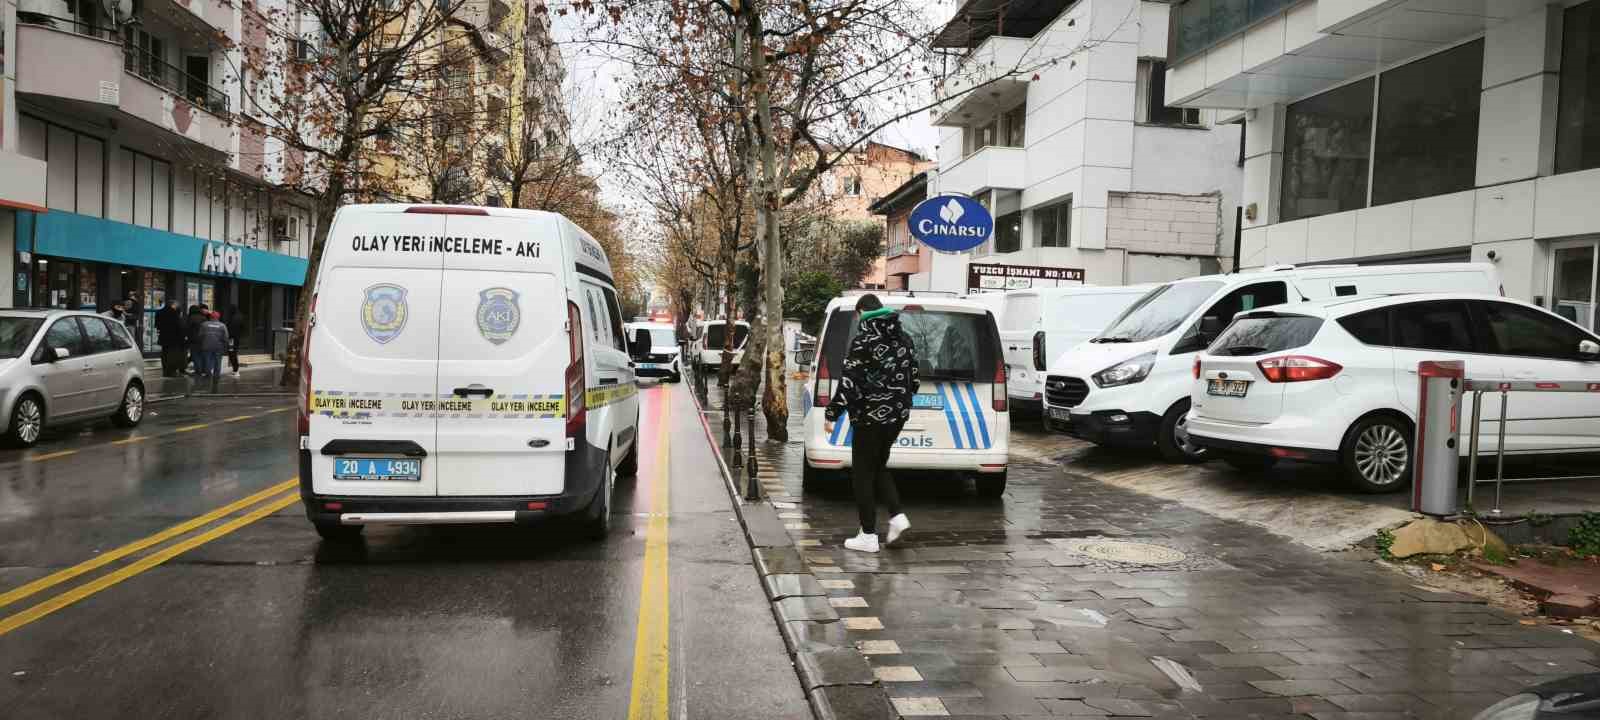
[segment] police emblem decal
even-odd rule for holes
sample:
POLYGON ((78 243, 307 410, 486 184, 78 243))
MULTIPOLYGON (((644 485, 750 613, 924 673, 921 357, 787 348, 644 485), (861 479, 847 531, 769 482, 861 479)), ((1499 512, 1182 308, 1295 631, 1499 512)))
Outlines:
POLYGON ((404 329, 408 316, 408 308, 406 300, 407 289, 396 285, 384 283, 367 287, 361 310, 361 320, 364 330, 371 339, 380 344, 385 344, 398 336, 404 329))
POLYGON ((480 291, 480 301, 476 314, 477 325, 480 333, 486 340, 496 345, 502 344, 512 338, 520 324, 520 308, 518 304, 519 293, 501 286, 480 291))

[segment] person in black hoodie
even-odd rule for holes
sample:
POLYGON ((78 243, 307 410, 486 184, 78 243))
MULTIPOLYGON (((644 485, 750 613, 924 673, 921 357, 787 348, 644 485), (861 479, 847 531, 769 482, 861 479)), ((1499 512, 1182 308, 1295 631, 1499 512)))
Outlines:
POLYGON ((236 305, 230 305, 225 321, 230 340, 228 351, 228 357, 233 377, 239 377, 239 344, 245 328, 244 319, 236 305))
POLYGON ((852 425, 852 474, 861 528, 859 535, 845 541, 846 548, 863 552, 877 552, 880 547, 876 530, 876 501, 881 498, 890 516, 885 546, 895 543, 911 526, 901 509, 895 480, 885 468, 891 450, 910 413, 913 398, 920 382, 914 343, 901 328, 899 316, 871 293, 858 298, 856 309, 860 316, 858 332, 850 343, 843 365, 842 381, 825 411, 825 431, 831 433, 835 422, 847 414, 852 425))
POLYGON ((164 377, 176 377, 182 373, 187 342, 187 327, 175 300, 167 299, 162 309, 156 313, 157 341, 161 348, 162 371, 164 377))

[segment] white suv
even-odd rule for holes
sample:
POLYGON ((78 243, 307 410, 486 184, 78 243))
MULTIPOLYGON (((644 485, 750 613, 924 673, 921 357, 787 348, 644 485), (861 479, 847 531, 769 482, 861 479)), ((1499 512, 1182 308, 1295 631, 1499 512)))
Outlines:
MULTIPOLYGON (((1418 363, 1425 360, 1463 360, 1468 378, 1600 382, 1600 338, 1579 326, 1533 305, 1491 295, 1451 293, 1331 300, 1242 313, 1196 361, 1187 430, 1190 441, 1243 468, 1263 468, 1281 459, 1339 464, 1347 481, 1366 493, 1398 491, 1410 484, 1419 387, 1418 363)), ((1551 393, 1518 397, 1508 403, 1505 441, 1507 453, 1553 453, 1600 446, 1600 393, 1551 393)), ((1496 450, 1500 398, 1487 393, 1482 400, 1480 452, 1496 450)), ((1463 437, 1467 432, 1470 403, 1463 403, 1463 437)))

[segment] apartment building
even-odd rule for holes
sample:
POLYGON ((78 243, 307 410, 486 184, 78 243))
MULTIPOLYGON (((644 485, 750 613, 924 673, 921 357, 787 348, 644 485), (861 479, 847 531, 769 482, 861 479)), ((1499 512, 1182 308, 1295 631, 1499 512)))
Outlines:
MULTIPOLYGON (((1111 285, 1155 281, 1231 269, 1241 185, 1240 128, 1217 110, 1174 107, 1163 101, 1170 4, 1135 0, 1058 0, 1021 3, 998 0, 967 0, 935 38, 934 46, 950 51, 953 59, 939 92, 942 102, 933 112, 933 124, 939 126, 938 173, 930 183, 929 194, 959 193, 975 197, 995 214, 994 238, 970 255, 968 262, 1083 270, 1086 284, 1111 285)), ((931 282, 926 274, 912 277, 913 285, 931 282)))
POLYGON ((25 174, 6 177, 0 194, 33 191, 39 201, 12 202, 0 225, 9 291, 0 294, 0 304, 105 309, 114 301, 133 297, 146 313, 140 340, 146 352, 156 352, 153 314, 168 299, 220 309, 238 306, 248 329, 242 340, 245 348, 269 348, 272 329, 292 321, 316 219, 308 199, 281 186, 287 173, 295 173, 295 157, 270 141, 246 108, 240 53, 268 42, 266 33, 246 31, 264 10, 239 8, 223 1, 115 3, 22 0, 6 14, 3 147, 18 157, 4 160, 25 174))
POLYGON ((1539 304, 1592 329, 1596 327, 1597 273, 1600 267, 1600 82, 1600 2, 1525 0, 1251 0, 1247 2, 1193 0, 1173 4, 1166 97, 1168 104, 1241 114, 1246 128, 1241 262, 1245 267, 1285 263, 1479 260, 1498 264, 1507 295, 1539 304))
POLYGON ((912 290, 912 277, 927 278, 932 270, 932 251, 915 240, 910 233, 909 218, 914 207, 926 198, 930 172, 923 170, 892 190, 875 198, 868 208, 868 212, 885 217, 885 272, 884 288, 892 290, 912 290))
MULTIPOLYGON (((918 152, 874 141, 868 141, 858 150, 849 154, 817 180, 817 194, 822 210, 838 220, 874 221, 878 212, 872 208, 878 200, 892 193, 905 182, 934 167, 935 163, 918 152)), ((887 264, 890 254, 878 258, 865 277, 861 279, 860 287, 868 289, 895 288, 887 273, 887 264)))

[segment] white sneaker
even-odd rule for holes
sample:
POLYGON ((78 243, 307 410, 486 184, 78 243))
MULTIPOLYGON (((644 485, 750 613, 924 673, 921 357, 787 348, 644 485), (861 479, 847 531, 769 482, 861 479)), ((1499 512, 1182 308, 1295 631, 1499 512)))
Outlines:
POLYGON ((887 537, 884 546, 892 546, 911 526, 908 519, 905 514, 901 513, 894 516, 889 520, 887 537))
POLYGON ((879 547, 878 536, 874 533, 859 532, 857 536, 846 540, 844 543, 845 548, 860 552, 871 553, 875 553, 879 551, 879 547))

